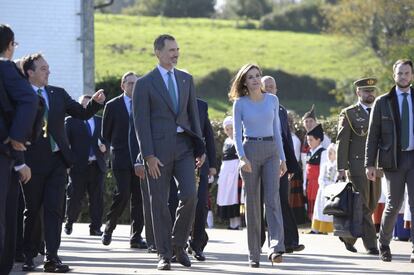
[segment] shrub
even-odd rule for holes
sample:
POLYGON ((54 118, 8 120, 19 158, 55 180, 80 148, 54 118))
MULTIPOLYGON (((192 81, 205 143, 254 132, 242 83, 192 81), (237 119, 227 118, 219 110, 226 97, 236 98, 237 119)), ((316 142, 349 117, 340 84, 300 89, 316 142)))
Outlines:
POLYGON ((312 3, 306 3, 304 4, 294 5, 284 10, 274 12, 265 16, 261 18, 260 23, 260 28, 268 30, 285 30, 299 32, 304 32, 319 33, 325 28, 326 24, 325 16, 323 14, 320 7, 320 4, 312 3))

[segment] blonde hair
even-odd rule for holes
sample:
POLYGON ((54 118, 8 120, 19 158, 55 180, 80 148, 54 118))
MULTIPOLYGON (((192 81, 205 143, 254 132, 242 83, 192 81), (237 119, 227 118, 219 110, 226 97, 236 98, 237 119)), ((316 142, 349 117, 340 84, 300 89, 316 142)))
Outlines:
POLYGON ((230 101, 233 101, 248 94, 248 90, 246 86, 245 87, 246 76, 248 72, 252 69, 257 69, 262 75, 262 72, 259 66, 255 64, 249 64, 251 63, 243 65, 240 70, 237 73, 233 80, 229 94, 228 94, 230 101))

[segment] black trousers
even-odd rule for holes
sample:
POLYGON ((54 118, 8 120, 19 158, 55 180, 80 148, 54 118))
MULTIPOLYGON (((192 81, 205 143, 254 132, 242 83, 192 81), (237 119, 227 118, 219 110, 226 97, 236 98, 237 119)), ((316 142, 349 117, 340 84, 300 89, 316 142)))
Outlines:
MULTIPOLYGON (((207 233, 205 229, 207 219, 208 209, 208 174, 199 174, 200 180, 197 193, 198 199, 196 208, 196 212, 191 235, 190 245, 194 251, 203 251, 208 241, 208 237, 207 233)), ((178 203, 178 190, 174 180, 171 180, 170 192, 169 201, 169 207, 171 215, 172 220, 175 220, 175 216, 178 203)))
POLYGON ((0 229, 0 274, 9 274, 13 266, 14 262, 16 239, 17 214, 18 198, 20 190, 20 186, 18 180, 18 174, 15 172, 11 172, 13 161, 4 156, 0 155, 0 229))
POLYGON ((48 168, 40 173, 32 172, 32 178, 27 184, 23 185, 23 189, 26 208, 24 212, 24 233, 23 248, 26 258, 32 258, 37 255, 39 244, 39 239, 41 235, 40 228, 44 228, 44 237, 46 249, 46 259, 50 260, 58 258, 58 250, 60 246, 62 225, 64 212, 65 190, 67 179, 66 168, 61 153, 57 152, 50 155, 45 162, 43 166, 48 168), (41 220, 41 212, 43 208, 43 226, 40 226, 41 220))
POLYGON ((86 192, 88 193, 89 203, 89 212, 91 220, 90 229, 99 230, 102 224, 103 204, 104 174, 98 166, 96 161, 94 161, 81 171, 70 171, 69 183, 67 191, 66 212, 67 222, 72 223, 76 222, 81 211, 82 207, 82 202, 86 192))
POLYGON ((143 205, 139 178, 135 175, 134 170, 128 170, 112 170, 117 184, 116 190, 114 191, 112 204, 107 215, 107 221, 105 229, 105 233, 112 233, 116 226, 118 218, 121 216, 128 202, 130 201, 130 209, 131 229, 130 244, 138 241, 142 238, 141 234, 144 226, 143 205))
MULTIPOLYGON (((288 175, 286 172, 285 175, 280 178, 280 186, 279 190, 281 207, 283 219, 284 233, 284 241, 285 247, 290 247, 299 245, 299 238, 297 225, 295 220, 293 211, 289 204, 289 186, 288 175)), ((265 230, 264 208, 263 206, 263 196, 261 196, 261 206, 262 204, 261 212, 262 220, 261 235, 262 247, 266 239, 265 230)))

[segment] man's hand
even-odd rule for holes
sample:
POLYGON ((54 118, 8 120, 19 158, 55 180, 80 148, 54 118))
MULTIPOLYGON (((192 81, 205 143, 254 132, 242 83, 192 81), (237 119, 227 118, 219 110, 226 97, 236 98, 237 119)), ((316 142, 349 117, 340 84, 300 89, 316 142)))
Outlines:
POLYGON ((95 101, 100 104, 103 104, 105 101, 106 97, 104 93, 104 90, 103 89, 99 89, 98 91, 93 94, 91 99, 95 101))
POLYGON ((157 179, 161 176, 161 172, 160 171, 159 166, 163 167, 164 166, 158 158, 154 156, 150 156, 146 161, 147 161, 148 171, 149 174, 152 178, 157 179))
POLYGON ((24 184, 28 182, 31 178, 31 170, 29 166, 25 165, 20 169, 18 170, 19 176, 20 181, 24 184))
POLYGON ((197 157, 196 160, 196 167, 199 168, 202 166, 206 158, 206 156, 204 153, 201 157, 197 157))
POLYGON ((209 177, 214 176, 218 173, 217 172, 216 168, 215 168, 211 167, 213 168, 209 168, 209 177))
POLYGON ((338 170, 337 177, 337 181, 345 181, 346 179, 346 175, 345 170, 340 170, 339 172, 338 170))
POLYGON ((280 166, 280 177, 282 177, 287 171, 286 161, 281 161, 280 166))
POLYGON ((7 144, 9 141, 11 145, 14 150, 19 151, 25 151, 27 150, 26 146, 22 143, 17 141, 10 138, 9 138, 3 143, 7 144))
POLYGON ((99 150, 103 153, 107 152, 106 151, 106 147, 105 144, 99 144, 99 150))
POLYGON ((242 157, 240 161, 240 165, 241 169, 245 172, 250 173, 252 172, 252 169, 250 161, 244 156, 245 157, 242 157))
POLYGON ((368 180, 375 181, 376 181, 376 168, 374 167, 367 167, 366 170, 366 175, 368 179, 368 180))
POLYGON ((143 165, 135 165, 134 167, 134 171, 136 176, 143 180, 144 178, 145 180, 145 169, 143 165))

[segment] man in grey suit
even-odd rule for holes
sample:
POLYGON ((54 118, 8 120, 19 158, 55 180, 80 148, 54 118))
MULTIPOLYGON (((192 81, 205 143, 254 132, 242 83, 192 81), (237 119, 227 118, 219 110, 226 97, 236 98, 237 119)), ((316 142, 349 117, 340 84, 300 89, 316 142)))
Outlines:
MULTIPOLYGON (((366 154, 365 161, 366 173, 369 180, 375 181, 376 173, 375 165, 378 160, 378 167, 382 168, 384 172, 388 189, 386 204, 381 223, 379 238, 379 247, 381 260, 387 262, 392 261, 392 256, 389 245, 391 240, 394 226, 404 198, 404 194, 405 186, 407 186, 409 203, 411 212, 411 220, 414 221, 414 89, 410 86, 413 79, 413 64, 411 60, 398 60, 393 66, 393 74, 395 85, 390 92, 381 96, 375 101, 369 122, 368 137, 366 143, 366 154)), ((414 224, 411 222, 411 234, 412 250, 410 262, 414 264, 414 224)))
POLYGON ((184 249, 193 223, 197 200, 197 193, 195 181, 195 169, 203 164, 205 157, 205 148, 201 136, 198 111, 192 76, 184 72, 174 68, 177 63, 179 52, 178 44, 173 36, 165 34, 158 36, 154 42, 154 50, 159 62, 156 68, 138 80, 135 86, 133 96, 133 105, 134 123, 139 144, 146 168, 148 185, 151 198, 151 207, 155 240, 159 256, 159 262, 157 268, 161 270, 169 270, 171 259, 174 253, 178 262, 185 266, 190 267, 191 263, 184 249), (175 179, 179 192, 179 203, 176 213, 176 218, 171 232, 172 222, 168 206, 168 201, 171 177, 175 179))

